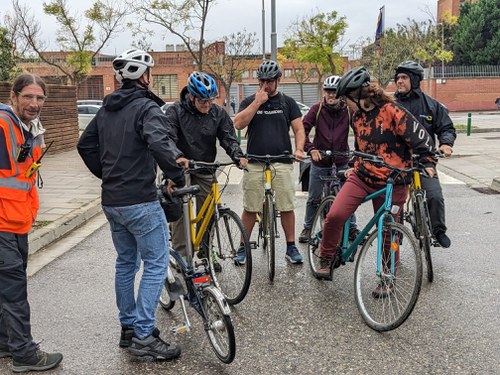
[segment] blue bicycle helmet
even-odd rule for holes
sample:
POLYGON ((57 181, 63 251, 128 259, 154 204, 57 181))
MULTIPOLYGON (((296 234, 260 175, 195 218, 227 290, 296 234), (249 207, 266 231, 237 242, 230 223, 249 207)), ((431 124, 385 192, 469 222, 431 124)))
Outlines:
POLYGON ((217 86, 214 79, 209 75, 205 73, 195 71, 189 76, 188 81, 187 88, 189 92, 194 96, 200 99, 212 99, 218 96, 218 91, 217 86))

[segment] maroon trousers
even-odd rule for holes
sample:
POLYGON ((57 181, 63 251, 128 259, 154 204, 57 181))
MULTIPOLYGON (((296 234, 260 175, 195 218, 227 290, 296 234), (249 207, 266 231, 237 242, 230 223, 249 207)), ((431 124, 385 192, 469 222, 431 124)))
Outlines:
MULTIPOLYGON (((320 252, 321 258, 328 258, 332 259, 336 249, 340 241, 340 234, 347 219, 354 213, 365 197, 379 190, 380 189, 371 187, 362 181, 355 173, 351 173, 346 182, 340 190, 335 199, 329 211, 324 224, 322 242, 320 252)), ((393 185, 393 205, 399 206, 401 211, 406 200, 409 190, 407 185, 393 185)), ((385 195, 380 195, 372 200, 374 213, 385 203, 385 195)), ((398 221, 399 213, 394 218, 398 221)))

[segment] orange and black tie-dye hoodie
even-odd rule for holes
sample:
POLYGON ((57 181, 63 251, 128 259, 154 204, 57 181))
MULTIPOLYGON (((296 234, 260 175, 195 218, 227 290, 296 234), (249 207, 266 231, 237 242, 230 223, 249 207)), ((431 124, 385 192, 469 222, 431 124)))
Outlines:
MULTIPOLYGON (((383 157, 388 164, 403 169, 411 166, 411 154, 420 154, 420 162, 427 167, 434 167, 436 163, 433 158, 435 147, 433 140, 423 126, 408 112, 396 103, 391 102, 369 111, 356 111, 353 116, 353 128, 355 136, 355 146, 356 150, 366 153, 383 157)), ((373 187, 382 187, 386 185, 386 180, 391 172, 389 168, 377 166, 359 158, 355 162, 355 172, 364 182, 373 187)), ((409 183, 407 176, 400 175, 396 180, 395 184, 405 184, 409 183)))

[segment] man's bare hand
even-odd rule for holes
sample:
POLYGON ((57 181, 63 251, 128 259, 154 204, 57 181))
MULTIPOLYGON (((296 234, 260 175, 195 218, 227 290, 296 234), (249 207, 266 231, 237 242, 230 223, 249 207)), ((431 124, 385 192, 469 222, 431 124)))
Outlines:
POLYGON ((439 151, 440 151, 445 155, 443 156, 448 157, 452 155, 453 151, 452 147, 448 145, 444 144, 439 147, 439 151))
POLYGON ((306 155, 303 150, 295 150, 293 154, 294 158, 298 160, 304 160, 306 157, 306 155))
POLYGON ((310 150, 310 155, 313 161, 318 161, 322 160, 322 158, 321 153, 317 150, 312 150, 311 152, 310 150))
POLYGON ((255 102, 257 102, 259 106, 267 102, 269 98, 268 94, 265 90, 263 86, 261 89, 256 92, 255 97, 255 102))

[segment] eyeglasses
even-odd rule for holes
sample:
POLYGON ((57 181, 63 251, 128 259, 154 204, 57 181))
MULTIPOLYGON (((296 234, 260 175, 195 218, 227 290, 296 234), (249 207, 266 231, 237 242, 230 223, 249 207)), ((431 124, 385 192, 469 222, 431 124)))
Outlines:
POLYGON ((202 99, 196 98, 196 99, 199 103, 203 105, 207 104, 211 104, 213 103, 215 99, 214 98, 206 99, 202 99))
POLYGON ((401 79, 406 80, 410 79, 409 78, 409 76, 405 74, 398 74, 395 79, 395 81, 397 81, 401 79))
POLYGON ((30 94, 20 94, 19 92, 19 98, 20 98, 25 101, 30 102, 36 99, 37 103, 41 104, 42 102, 43 104, 47 97, 45 96, 41 96, 30 94))
POLYGON ((324 91, 326 96, 336 96, 336 91, 328 90, 326 90, 324 91))
POLYGON ((276 79, 260 79, 259 82, 263 84, 274 84, 276 81, 276 79))

